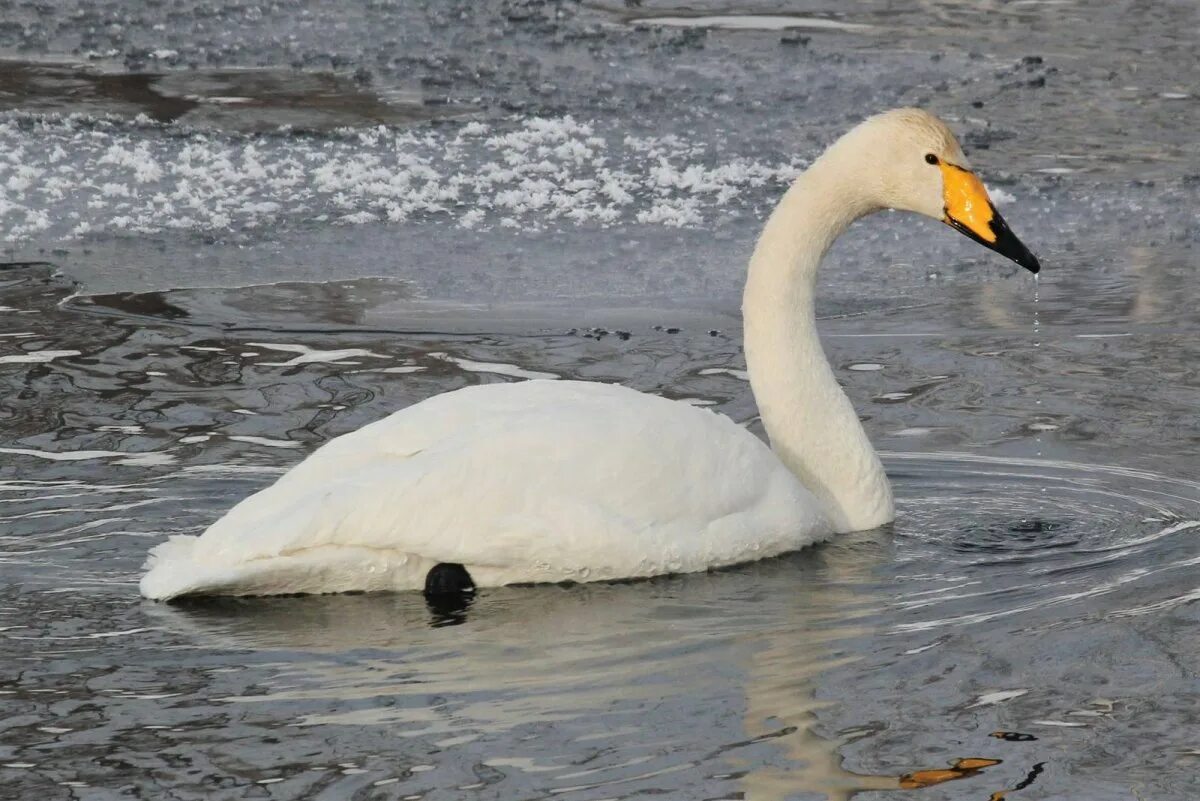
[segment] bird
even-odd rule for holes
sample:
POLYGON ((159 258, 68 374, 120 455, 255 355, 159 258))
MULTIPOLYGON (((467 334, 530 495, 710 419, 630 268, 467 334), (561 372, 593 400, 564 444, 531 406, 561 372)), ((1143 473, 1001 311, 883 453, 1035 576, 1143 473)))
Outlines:
POLYGON ((750 259, 743 297, 744 348, 749 380, 770 445, 719 412, 616 385, 583 381, 534 380, 470 386, 431 397, 324 444, 266 488, 241 501, 199 536, 175 535, 151 549, 139 587, 143 597, 159 600, 208 595, 257 595, 420 590, 428 596, 453 595, 506 584, 618 580, 713 569, 791 552, 841 533, 874 528, 894 520, 894 502, 887 475, 819 342, 814 306, 818 267, 833 242, 856 220, 887 208, 937 219, 1036 274, 1041 264, 1004 222, 949 127, 929 111, 904 107, 869 117, 838 138, 792 182, 764 225, 750 259))

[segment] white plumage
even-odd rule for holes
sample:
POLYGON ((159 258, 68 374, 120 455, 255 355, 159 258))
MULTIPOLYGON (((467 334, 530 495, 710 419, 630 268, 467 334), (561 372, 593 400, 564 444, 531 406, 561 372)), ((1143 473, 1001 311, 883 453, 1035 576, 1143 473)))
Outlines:
POLYGON ((436 396, 326 444, 273 485, 241 502, 200 537, 175 536, 155 549, 140 589, 148 597, 162 599, 193 593, 256 594, 419 589, 429 569, 440 562, 463 563, 480 587, 520 582, 584 581, 701 570, 787 552, 831 533, 811 495, 761 441, 723 415, 618 386, 586 382, 537 380, 470 387, 436 396))

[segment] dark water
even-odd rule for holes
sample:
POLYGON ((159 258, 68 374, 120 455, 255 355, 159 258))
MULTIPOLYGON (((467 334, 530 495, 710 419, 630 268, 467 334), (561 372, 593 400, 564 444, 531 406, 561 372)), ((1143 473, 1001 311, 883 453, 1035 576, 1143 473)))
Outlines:
POLYGON ((73 16, 12 9, 1 32, 0 105, 0 217, 11 263, 0 268, 0 798, 613 799, 1192 799, 1200 795, 1199 604, 1200 293, 1197 289, 1195 9, 1186 4, 863 4, 850 10, 799 3, 739 9, 780 30, 699 29, 645 18, 731 13, 728 7, 604 4, 182 4, 83 4, 73 16), (171 533, 195 533, 326 440, 441 391, 540 374, 613 382, 709 406, 754 425, 736 312, 743 265, 763 213, 820 145, 866 111, 905 103, 925 103, 953 120, 1011 224, 1047 264, 1040 285, 940 227, 893 214, 862 222, 837 247, 821 280, 824 345, 891 474, 899 506, 896 524, 782 558, 715 573, 622 584, 485 590, 465 609, 430 609, 418 594, 231 600, 170 606, 141 602, 135 589, 145 551, 171 533))

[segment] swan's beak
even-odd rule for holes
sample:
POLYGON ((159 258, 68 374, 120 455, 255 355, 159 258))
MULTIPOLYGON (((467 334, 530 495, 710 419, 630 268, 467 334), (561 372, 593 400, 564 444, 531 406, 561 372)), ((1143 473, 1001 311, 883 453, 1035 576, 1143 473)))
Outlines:
POLYGON ((970 171, 944 161, 940 163, 943 175, 944 197, 944 214, 943 221, 986 247, 999 253, 1036 274, 1040 269, 1040 262, 1011 231, 990 200, 982 181, 970 171))

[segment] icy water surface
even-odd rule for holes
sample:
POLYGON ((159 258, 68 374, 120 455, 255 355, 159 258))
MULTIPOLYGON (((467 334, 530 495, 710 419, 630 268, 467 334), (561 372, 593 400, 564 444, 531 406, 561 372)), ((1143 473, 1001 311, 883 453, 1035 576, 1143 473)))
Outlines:
POLYGON ((35 3, 11 4, 0 27, 0 358, 0 798, 361 799, 1055 799, 1189 801, 1200 795, 1199 595, 1200 293, 1195 279, 1200 193, 1195 7, 1185 3, 1098 5, 1073 2, 820 4, 234 2, 81 3, 71 15, 35 3), (231 600, 165 606, 140 601, 135 587, 146 550, 172 533, 195 533, 330 438, 437 393, 474 383, 552 377, 616 382, 715 409, 759 431, 744 370, 737 296, 750 246, 771 203, 827 141, 869 111, 917 102, 951 119, 1011 225, 1047 265, 1040 284, 940 225, 887 214, 857 224, 829 257, 819 303, 826 351, 892 475, 899 508, 896 524, 778 559, 714 573, 621 584, 489 589, 464 608, 430 608, 418 594, 231 600))
POLYGON ((1037 336, 1027 323, 1032 289, 1023 278, 991 286, 991 305, 1016 315, 1012 326, 956 326, 955 309, 972 310, 961 296, 922 309, 827 320, 829 353, 886 458, 900 500, 897 524, 791 556, 722 572, 616 585, 485 590, 467 609, 429 609, 418 594, 229 601, 167 607, 138 601, 135 584, 145 549, 169 533, 193 533, 326 439, 421 398, 470 383, 546 376, 622 382, 752 419, 733 319, 690 312, 578 311, 575 329, 549 318, 533 331, 513 328, 525 310, 431 309, 388 280, 75 297, 47 265, 23 265, 5 271, 6 326, 3 509, 4 765, 21 798, 85 782, 91 799, 172 789, 180 797, 242 797, 260 782, 264 797, 627 798, 656 793, 683 798, 883 798, 907 774, 974 758, 1003 762, 921 792, 928 798, 986 797, 1034 776, 1045 797, 1186 798, 1196 791, 1195 645, 1200 487, 1189 474, 1196 333, 1136 322, 1098 293, 1089 313, 1050 283, 1042 288, 1037 336), (431 314, 451 333, 426 330, 431 314))

